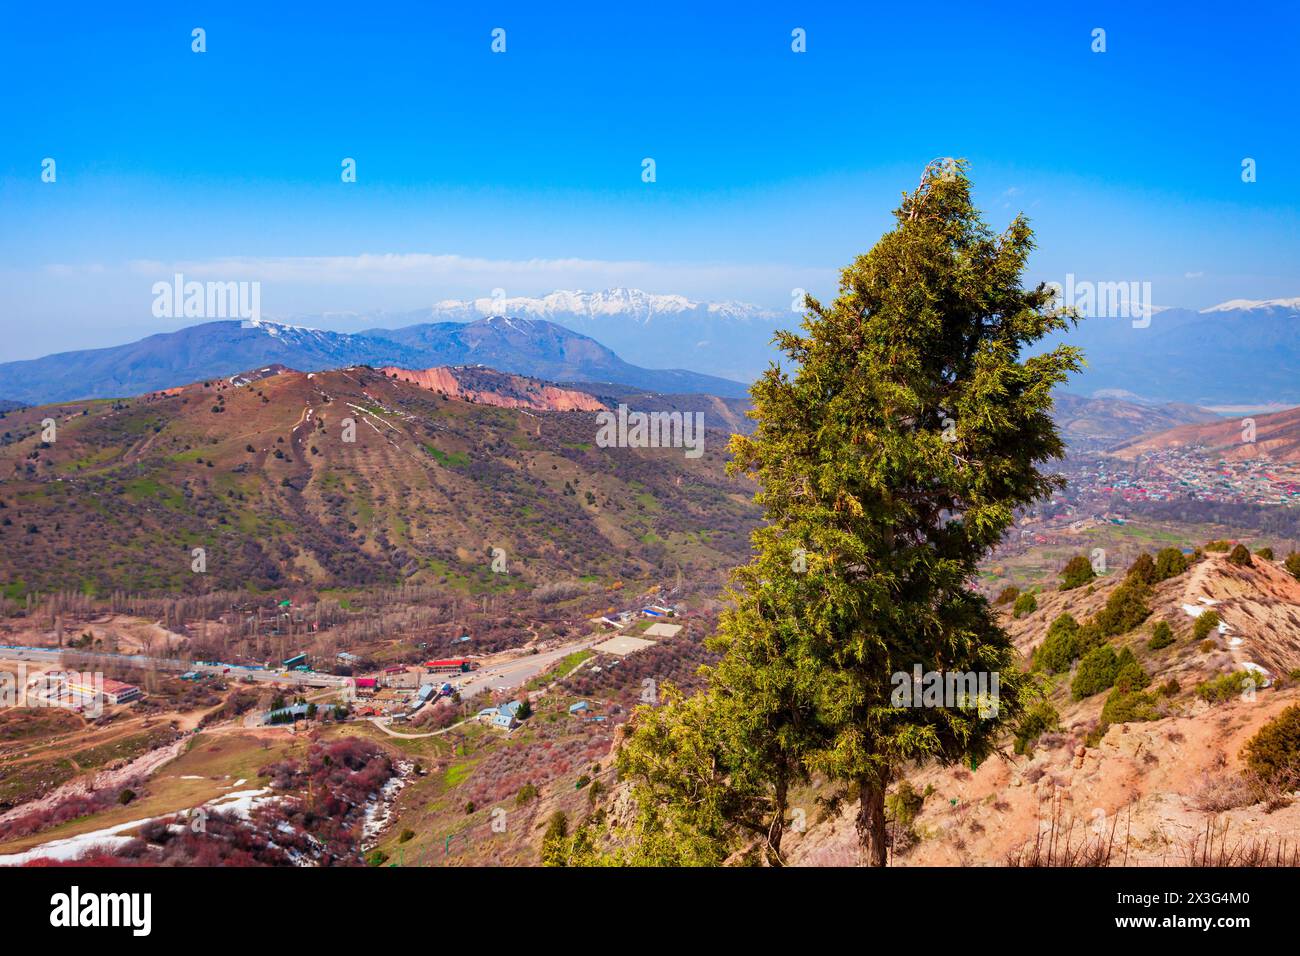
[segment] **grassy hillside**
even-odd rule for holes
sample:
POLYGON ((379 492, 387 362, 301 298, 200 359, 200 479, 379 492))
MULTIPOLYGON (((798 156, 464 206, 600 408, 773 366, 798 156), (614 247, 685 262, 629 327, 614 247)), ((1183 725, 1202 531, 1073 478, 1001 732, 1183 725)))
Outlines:
POLYGON ((358 586, 405 581, 442 584, 466 592, 504 592, 576 575, 635 578, 655 571, 711 573, 742 558, 755 517, 750 488, 724 476, 725 433, 711 433, 703 458, 691 460, 675 449, 603 449, 595 446, 596 422, 591 412, 529 412, 449 399, 362 367, 311 375, 289 372, 236 387, 219 380, 126 400, 81 402, 9 412, 0 423, 0 580, 8 598, 63 587, 99 594, 114 589, 198 592, 219 588, 267 589, 293 583, 358 586), (492 548, 505 549, 507 574, 491 572, 492 548), (206 573, 192 571, 192 548, 206 550, 206 573), (56 420, 55 441, 42 441, 42 420, 56 420), (354 422, 355 441, 344 441, 345 419, 354 422))

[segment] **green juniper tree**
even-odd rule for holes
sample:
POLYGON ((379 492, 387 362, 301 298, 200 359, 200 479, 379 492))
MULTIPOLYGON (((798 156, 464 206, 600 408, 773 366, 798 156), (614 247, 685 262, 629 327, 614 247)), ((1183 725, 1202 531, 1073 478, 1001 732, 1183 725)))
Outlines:
POLYGON ((1059 590, 1063 591, 1070 590, 1083 586, 1095 579, 1096 574, 1091 562, 1086 555, 1076 555, 1070 559, 1062 570, 1059 590))
POLYGON ((987 602, 972 587, 978 564, 1011 525, 1015 510, 1060 484, 1039 467, 1064 451, 1050 413, 1052 388, 1080 366, 1077 350, 1062 346, 1032 358, 1023 355, 1040 338, 1067 327, 1073 315, 1054 307, 1049 289, 1022 289, 1021 275, 1034 242, 1027 221, 1018 216, 1000 236, 986 228, 972 204, 965 162, 928 167, 917 190, 903 198, 894 228, 842 273, 840 294, 829 307, 808 296, 803 333, 779 332, 775 340, 790 362, 785 369, 774 364, 752 388, 756 431, 732 438, 732 472, 755 478, 766 521, 753 535, 755 558, 735 573, 734 604, 722 618, 714 645, 724 653, 702 698, 638 716, 619 759, 641 809, 639 846, 667 833, 693 847, 718 842, 713 861, 730 853, 740 832, 764 830, 768 859, 778 859, 789 786, 816 772, 858 800, 856 825, 864 864, 886 864, 885 789, 908 761, 979 762, 1024 711, 1031 685, 1013 665, 1014 649, 987 602), (925 672, 999 674, 998 700, 992 709, 969 698, 921 708, 899 703, 897 674, 911 675, 916 664, 925 672), (725 796, 732 780, 741 784, 733 799, 725 796))

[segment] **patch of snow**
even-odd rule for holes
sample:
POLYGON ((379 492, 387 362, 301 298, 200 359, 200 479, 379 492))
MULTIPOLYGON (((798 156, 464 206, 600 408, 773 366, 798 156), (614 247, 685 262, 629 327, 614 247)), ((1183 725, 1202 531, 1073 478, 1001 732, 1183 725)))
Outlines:
POLYGON ((459 320, 513 316, 529 321, 573 317, 590 320, 612 317, 623 317, 647 325, 657 316, 685 314, 703 309, 708 315, 729 319, 776 318, 777 312, 747 303, 731 301, 702 303, 677 294, 655 294, 636 289, 615 288, 596 292, 558 290, 541 297, 524 296, 492 298, 482 297, 470 300, 443 300, 433 306, 433 316, 459 320))
POLYGON ((1200 310, 1200 314, 1208 314, 1217 312, 1246 311, 1275 308, 1292 310, 1300 309, 1300 297, 1263 300, 1235 299, 1224 302, 1206 309, 1200 310))
MULTIPOLYGON (((122 835, 163 817, 156 816, 143 818, 75 836, 51 841, 24 852, 0 856, 0 866, 19 866, 36 859, 47 858, 63 861, 76 860, 97 848, 103 848, 111 852, 130 842, 133 837, 122 835)), ((268 792, 269 787, 228 794, 202 805, 206 808, 234 814, 245 820, 255 807, 281 798, 258 799, 268 792)), ((177 814, 169 813, 161 816, 170 817, 177 814)))
POLYGON ((1253 662, 1243 662, 1242 667, 1246 670, 1259 675, 1264 679, 1260 687, 1267 687, 1271 686, 1271 674, 1267 669, 1253 662))
POLYGON ((389 825, 398 795, 407 783, 407 778, 414 768, 414 763, 404 760, 396 765, 397 773, 386 782, 377 795, 370 798, 366 806, 360 841, 363 849, 368 850, 377 836, 389 825))

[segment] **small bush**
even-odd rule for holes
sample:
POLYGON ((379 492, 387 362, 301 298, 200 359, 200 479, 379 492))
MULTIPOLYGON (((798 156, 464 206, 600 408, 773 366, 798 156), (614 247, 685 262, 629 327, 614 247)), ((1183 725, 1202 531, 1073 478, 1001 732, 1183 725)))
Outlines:
POLYGON ((1064 612, 1053 621, 1042 644, 1034 656, 1034 666, 1052 674, 1068 671, 1073 661, 1082 655, 1078 640, 1079 625, 1073 616, 1064 612))
POLYGON ((1208 541, 1203 549, 1208 552, 1228 552, 1232 547, 1232 542, 1226 540, 1221 539, 1208 541))
POLYGON ((515 802, 517 806, 521 806, 537 798, 538 796, 538 791, 535 785, 531 783, 526 783, 517 791, 515 802))
POLYGON ((1013 608, 1013 617, 1018 619, 1037 610, 1037 603, 1035 594, 1028 592, 1019 595, 1015 601, 1013 608))
POLYGON ((1066 591, 1086 585, 1096 577, 1092 564, 1085 555, 1080 554, 1071 558, 1061 571, 1059 590, 1066 591))
POLYGON ((1154 695, 1140 691, 1126 691, 1117 686, 1108 696, 1102 710, 1101 719, 1103 725, 1156 720, 1160 718, 1157 706, 1157 701, 1154 695))
POLYGON ((997 605, 1013 604, 1020 594, 1019 588, 1013 585, 1007 585, 996 597, 994 603, 997 605))
POLYGON ((562 811, 556 810, 550 818, 543 839, 541 856, 543 865, 550 866, 566 866, 568 826, 567 815, 562 811))
POLYGON ((1094 621, 1104 636, 1115 636, 1126 633, 1139 625, 1152 613, 1147 602, 1150 590, 1146 583, 1137 578, 1128 578, 1112 592, 1105 606, 1099 611, 1094 621))
POLYGON ((1257 686, 1257 681, 1250 671, 1240 670, 1215 677, 1198 685, 1196 689, 1197 696, 1212 704, 1223 703, 1240 694, 1251 690, 1257 686))
POLYGON ((1196 809, 1209 813, 1219 813, 1250 805, 1255 802, 1254 790, 1242 776, 1236 774, 1211 776, 1207 773, 1193 791, 1192 802, 1196 809))
POLYGON ((1143 689, 1150 683, 1150 678, 1141 666, 1129 648, 1125 648, 1118 657, 1114 685, 1115 689, 1126 694, 1143 689))
POLYGON ((1080 627, 1077 637, 1079 653, 1080 657, 1092 650, 1106 643, 1105 637, 1101 632, 1099 627, 1093 622, 1089 621, 1080 627))
POLYGON ((1025 711, 1019 720, 1015 730, 1014 753, 1021 755, 1031 752, 1033 745, 1042 734, 1059 729, 1059 713, 1049 701, 1040 701, 1025 711))
POLYGON ((1281 786, 1293 791, 1300 783, 1300 705, 1292 705, 1266 724, 1260 730, 1245 746, 1242 755, 1249 770, 1261 781, 1270 785, 1281 786))
POLYGON ((1235 565, 1247 567, 1253 566, 1253 561, 1247 548, 1241 544, 1236 544, 1230 553, 1228 558, 1229 562, 1235 565))
POLYGON ((403 843, 408 842, 416 836, 415 831, 409 828, 403 830, 399 837, 399 843, 403 843))
POLYGON ((1144 552, 1136 560, 1126 573, 1126 577, 1148 585, 1156 583, 1157 579, 1155 562, 1149 554, 1144 552))
POLYGON ((1284 562, 1284 568, 1294 577, 1300 581, 1300 552, 1290 552, 1284 562))
POLYGON ((1175 641, 1171 628, 1167 622, 1163 621, 1159 621, 1153 626, 1152 635, 1147 645, 1150 650, 1159 650, 1172 645, 1175 641))
POLYGON ((1213 610, 1205 610, 1195 620, 1193 626, 1193 640, 1202 640, 1206 638, 1212 633, 1216 633, 1221 620, 1219 614, 1213 610))
POLYGON ((1276 559, 1272 548, 1266 546, 1260 548, 1255 551, 1255 556, 1256 556, 1266 561, 1272 561, 1276 559))
POLYGON ((1118 686, 1106 696, 1106 702, 1101 707, 1101 718, 1084 739, 1088 747, 1095 747, 1115 723, 1135 723, 1141 721, 1158 721, 1160 714, 1154 696, 1138 691, 1121 691, 1118 686))
POLYGON ((894 792, 886 796, 886 818, 906 829, 910 830, 925 801, 925 795, 917 791, 908 781, 904 780, 898 786, 894 792))
POLYGON ((376 849, 370 855, 367 860, 368 865, 372 867, 382 866, 389 858, 388 854, 382 850, 376 849))
POLYGON ((1113 687, 1119 660, 1113 649, 1106 643, 1090 651, 1081 659, 1071 686, 1072 697, 1077 701, 1113 687))
POLYGON ((1155 562, 1155 577, 1156 581, 1166 580, 1184 573, 1188 567, 1188 563, 1186 557, 1181 550, 1175 547, 1168 547, 1158 551, 1155 562))

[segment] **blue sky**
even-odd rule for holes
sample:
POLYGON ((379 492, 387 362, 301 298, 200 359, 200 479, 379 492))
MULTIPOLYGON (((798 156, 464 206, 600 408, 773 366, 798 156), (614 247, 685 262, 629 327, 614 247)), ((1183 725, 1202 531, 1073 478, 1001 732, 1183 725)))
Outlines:
POLYGON ((316 4, 310 12, 228 3, 12 6, 0 45, 0 360, 121 342, 177 325, 150 315, 151 285, 179 267, 194 278, 260 279, 264 313, 285 318, 321 312, 418 309, 444 298, 627 286, 784 307, 794 286, 831 294, 838 269, 878 239, 900 194, 936 156, 967 156, 980 203, 995 227, 1024 210, 1039 234, 1031 279, 1151 280, 1156 304, 1204 307, 1226 299, 1300 296, 1300 130, 1295 49, 1300 20, 1296 4, 1180 4, 1176 10, 1134 10, 1133 4, 941 3, 914 5, 725 4, 556 5, 316 4), (357 183, 340 182, 343 157, 357 160, 357 183), (192 28, 206 29, 207 53, 191 53, 192 28), (1241 182, 1242 158, 1256 159, 1258 182, 1241 182), (807 53, 790 51, 793 28, 807 30, 807 53), (506 29, 506 54, 490 52, 494 27, 506 29), (43 158, 56 159, 57 182, 41 182, 43 158), (655 159, 657 182, 641 182, 642 158, 655 159), (1106 29, 1106 53, 1090 51, 1095 27, 1106 29))

